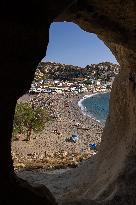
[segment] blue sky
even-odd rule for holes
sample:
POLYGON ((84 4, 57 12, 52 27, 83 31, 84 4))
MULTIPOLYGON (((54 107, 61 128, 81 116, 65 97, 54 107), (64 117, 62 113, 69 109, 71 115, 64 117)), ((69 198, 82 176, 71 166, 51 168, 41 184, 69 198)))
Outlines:
POLYGON ((49 41, 48 48, 46 53, 46 57, 42 60, 45 61, 49 61, 62 63, 67 64, 77 65, 83 67, 84 67, 89 64, 98 63, 105 61, 108 61, 113 63, 117 63, 116 59, 115 58, 111 52, 105 44, 94 34, 83 31, 80 27, 73 23, 64 22, 62 23, 52 23, 52 24, 50 28, 49 41))

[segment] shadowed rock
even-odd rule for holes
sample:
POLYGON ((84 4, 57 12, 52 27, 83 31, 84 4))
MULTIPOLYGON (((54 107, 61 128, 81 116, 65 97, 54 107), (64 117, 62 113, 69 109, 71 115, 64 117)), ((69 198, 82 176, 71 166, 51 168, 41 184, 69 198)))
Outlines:
MULTIPOLYGON (((29 89, 37 66, 40 61, 45 55, 48 42, 49 29, 50 25, 53 21, 71 21, 76 23, 86 31, 96 33, 111 50, 117 59, 122 69, 113 84, 113 88, 111 93, 110 106, 110 111, 102 137, 102 141, 94 166, 95 171, 92 178, 88 167, 85 171, 87 173, 77 180, 77 184, 83 184, 87 176, 89 177, 88 183, 82 192, 78 191, 74 196, 72 192, 67 194, 66 200, 70 195, 76 198, 90 198, 90 200, 99 200, 99 204, 136 204, 136 199, 135 195, 136 185, 135 180, 131 180, 133 175, 129 173, 135 173, 135 162, 136 130, 136 5, 135 0, 124 1, 114 0, 105 0, 101 1, 97 0, 57 1, 53 0, 47 1, 43 0, 35 1, 0 1, 0 23, 1 27, 0 38, 0 47, 1 51, 0 55, 1 75, 0 86, 1 90, 0 93, 1 97, 0 102, 0 134, 1 138, 0 145, 0 181, 1 183, 0 200, 6 200, 3 204, 17 203, 18 199, 23 204, 45 204, 55 204, 48 196, 47 192, 42 194, 46 198, 38 197, 36 193, 27 189, 17 185, 14 180, 14 172, 11 154, 11 141, 14 112, 17 99, 29 89)), ((79 204, 94 204, 96 202, 80 200, 79 204)))

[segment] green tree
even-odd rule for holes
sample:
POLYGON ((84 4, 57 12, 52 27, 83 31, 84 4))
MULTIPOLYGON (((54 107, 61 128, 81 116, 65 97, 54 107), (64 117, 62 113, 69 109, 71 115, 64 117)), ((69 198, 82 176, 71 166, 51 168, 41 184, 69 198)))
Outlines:
POLYGON ((13 135, 13 137, 16 137, 17 134, 21 134, 21 133, 26 135, 26 140, 30 140, 30 137, 32 133, 32 131, 36 133, 41 131, 44 129, 45 125, 46 122, 51 119, 46 108, 40 107, 35 107, 27 103, 22 103, 22 102, 17 104, 14 118, 13 135))

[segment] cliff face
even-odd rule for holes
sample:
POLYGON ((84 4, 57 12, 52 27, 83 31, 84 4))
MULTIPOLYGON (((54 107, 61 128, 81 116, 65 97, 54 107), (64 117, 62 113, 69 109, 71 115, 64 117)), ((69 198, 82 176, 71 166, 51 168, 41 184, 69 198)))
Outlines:
MULTIPOLYGON (((14 204, 18 203, 18 197, 23 196, 22 204, 26 204, 27 199, 29 199, 29 204, 36 204, 35 196, 25 184, 25 188, 21 187, 14 175, 11 153, 10 143, 15 105, 17 100, 30 86, 36 67, 39 62, 45 55, 48 42, 49 25, 54 21, 71 21, 76 23, 86 31, 96 33, 112 51, 121 66, 121 70, 113 85, 110 103, 110 113, 105 127, 99 152, 93 164, 88 163, 83 175, 78 174, 78 177, 74 179, 74 184, 79 186, 80 184, 85 183, 84 189, 81 189, 67 193, 67 200, 74 197, 75 200, 80 198, 79 202, 70 202, 70 204, 98 204, 93 200, 99 200, 99 204, 136 204, 136 199, 135 195, 136 183, 134 177, 136 173, 135 167, 136 161, 136 142, 135 138, 136 132, 136 43, 136 5, 135 0, 124 1, 114 0, 105 0, 101 1, 95 0, 87 0, 83 1, 79 0, 55 1, 24 1, 21 4, 16 2, 6 1, 0 2, 0 16, 1 30, 0 37, 1 53, 0 57, 1 67, 1 79, 0 84, 1 90, 0 113, 0 133, 1 137, 0 150, 0 172, 1 188, 0 186, 1 199, 7 204, 13 202, 14 204), (8 199, 2 196, 9 195, 8 199), (93 174, 90 173, 93 169, 93 174)), ((52 204, 56 203, 45 196, 45 204, 52 204)), ((44 200, 42 198, 41 204, 44 204, 44 200)), ((48 196, 48 190, 45 195, 48 196)))

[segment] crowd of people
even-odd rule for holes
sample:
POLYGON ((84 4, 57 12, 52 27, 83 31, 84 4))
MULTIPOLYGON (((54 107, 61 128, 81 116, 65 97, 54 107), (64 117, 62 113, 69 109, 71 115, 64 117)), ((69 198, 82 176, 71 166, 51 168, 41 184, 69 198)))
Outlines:
POLYGON ((37 135, 33 134, 30 141, 26 143, 26 142, 19 140, 12 143, 12 151, 14 158, 15 165, 23 167, 33 166, 52 167, 68 166, 70 164, 77 164, 84 159, 85 159, 96 153, 96 150, 91 149, 90 144, 94 144, 99 145, 101 141, 101 136, 103 128, 103 125, 83 114, 79 106, 78 105, 78 101, 83 97, 83 93, 79 95, 71 93, 65 94, 58 94, 52 95, 46 94, 30 95, 24 96, 18 101, 28 102, 35 106, 47 107, 53 117, 52 120, 47 122, 43 131, 37 135), (74 143, 73 141, 67 140, 71 138, 72 134, 78 136, 78 140, 74 143))

